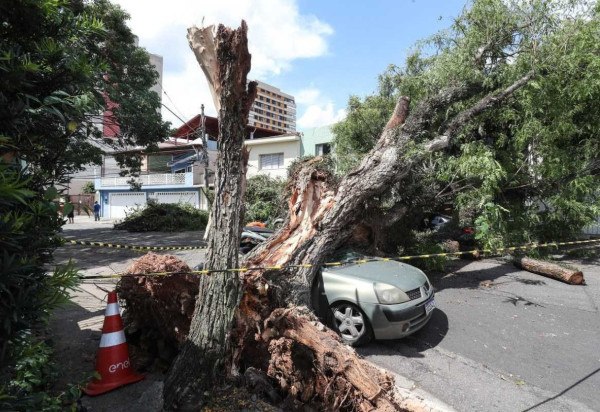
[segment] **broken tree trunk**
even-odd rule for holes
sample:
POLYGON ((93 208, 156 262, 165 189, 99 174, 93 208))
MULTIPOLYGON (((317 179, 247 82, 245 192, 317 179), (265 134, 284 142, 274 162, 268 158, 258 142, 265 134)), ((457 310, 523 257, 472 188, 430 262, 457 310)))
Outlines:
POLYGON ((575 285, 584 285, 585 282, 583 274, 580 270, 571 269, 548 262, 525 257, 515 258, 514 261, 515 266, 533 273, 541 275, 575 285))
MULTIPOLYGON (((236 31, 220 25, 215 33, 213 26, 200 29, 193 27, 188 30, 188 40, 208 80, 219 118, 218 154, 215 181, 215 197, 211 212, 212 229, 207 252, 207 267, 214 269, 234 268, 238 266, 238 253, 243 215, 243 202, 247 156, 244 147, 245 133, 249 110, 256 95, 256 82, 247 83, 247 75, 250 69, 250 56, 247 45, 247 24, 243 21, 236 31)), ((237 273, 221 272, 200 278, 199 292, 187 339, 165 382, 164 399, 164 409, 171 410, 186 408, 198 409, 203 402, 204 392, 220 381, 227 373, 226 361, 230 342, 229 334, 242 291, 241 284, 237 273)))

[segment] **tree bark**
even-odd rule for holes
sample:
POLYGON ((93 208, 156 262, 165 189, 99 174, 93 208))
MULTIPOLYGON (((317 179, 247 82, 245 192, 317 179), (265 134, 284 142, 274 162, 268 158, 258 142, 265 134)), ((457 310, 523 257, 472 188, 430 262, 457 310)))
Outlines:
MULTIPOLYGON (((244 194, 247 157, 244 147, 245 131, 250 107, 256 95, 256 82, 250 82, 247 86, 247 75, 250 69, 250 56, 247 46, 247 26, 243 20, 241 27, 233 31, 220 24, 215 34, 212 27, 200 29, 194 27, 188 30, 188 40, 209 82, 219 114, 219 149, 215 180, 215 197, 211 211, 213 227, 208 246, 207 267, 221 269, 238 267, 238 254, 243 213, 242 203, 244 194)), ((229 335, 242 292, 241 284, 238 273, 222 272, 200 278, 199 292, 187 339, 166 380, 164 394, 164 409, 169 410, 196 408, 202 404, 204 392, 222 379, 227 371, 226 361, 231 340, 229 335)))
POLYGON ((583 273, 579 270, 567 268, 548 262, 525 257, 515 258, 514 262, 515 266, 525 270, 571 284, 576 285, 584 285, 585 283, 583 273))

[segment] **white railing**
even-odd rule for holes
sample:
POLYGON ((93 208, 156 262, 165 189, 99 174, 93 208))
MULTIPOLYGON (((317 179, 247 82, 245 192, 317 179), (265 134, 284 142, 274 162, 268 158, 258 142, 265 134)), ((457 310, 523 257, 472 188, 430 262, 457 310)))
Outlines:
POLYGON ((136 183, 140 183, 143 185, 184 185, 186 181, 186 177, 185 173, 179 173, 175 174, 149 174, 134 178, 130 177, 105 177, 101 178, 101 187, 124 186, 129 186, 132 179, 134 179, 136 183))

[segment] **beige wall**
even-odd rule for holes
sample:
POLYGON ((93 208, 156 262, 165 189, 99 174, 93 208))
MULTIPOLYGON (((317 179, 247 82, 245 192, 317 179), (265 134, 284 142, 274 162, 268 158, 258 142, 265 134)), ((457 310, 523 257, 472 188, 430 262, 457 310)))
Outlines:
POLYGON ((300 142, 298 136, 288 137, 277 138, 259 139, 247 141, 246 144, 250 152, 249 156, 247 178, 261 174, 267 174, 275 178, 287 178, 287 167, 296 159, 300 156, 300 142), (276 169, 260 169, 259 160, 261 154, 275 154, 278 153, 283 153, 284 162, 283 167, 276 169))

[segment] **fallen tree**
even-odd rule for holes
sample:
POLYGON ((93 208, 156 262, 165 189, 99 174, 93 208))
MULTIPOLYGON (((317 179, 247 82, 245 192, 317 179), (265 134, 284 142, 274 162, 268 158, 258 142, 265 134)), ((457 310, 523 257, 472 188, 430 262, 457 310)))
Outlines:
MULTIPOLYGON (((164 406, 166 410, 192 408, 202 404, 205 391, 225 377, 239 375, 240 371, 252 367, 265 371, 289 397, 324 409, 367 410, 393 410, 402 408, 394 395, 392 379, 384 373, 375 373, 372 366, 359 358, 304 308, 311 305, 311 288, 319 267, 332 252, 349 238, 361 220, 363 206, 408 174, 412 167, 433 152, 447 148, 462 128, 480 114, 503 103, 533 78, 536 72, 528 70, 502 89, 485 86, 481 80, 472 82, 457 81, 422 100, 410 111, 410 98, 400 96, 393 113, 374 147, 354 170, 338 181, 323 165, 323 159, 315 158, 298 168, 290 183, 289 215, 282 228, 267 242, 256 249, 240 266, 281 266, 296 265, 294 269, 283 270, 215 273, 200 280, 199 294, 188 337, 165 383, 164 406), (442 132, 424 141, 434 116, 459 102, 465 107, 445 123, 442 132)), ((213 269, 238 268, 237 249, 243 211, 241 207, 245 174, 244 127, 255 90, 251 82, 246 90, 246 76, 250 67, 250 57, 247 51, 246 27, 244 22, 236 31, 219 26, 215 33, 212 28, 189 29, 190 44, 209 82, 219 115, 219 154, 216 179, 216 195, 211 214, 215 225, 209 246, 207 266, 213 269)))
POLYGON ((585 282, 583 274, 580 270, 576 269, 567 268, 554 263, 539 260, 526 257, 520 257, 513 260, 514 265, 520 268, 530 272, 575 285, 584 285, 585 282))

